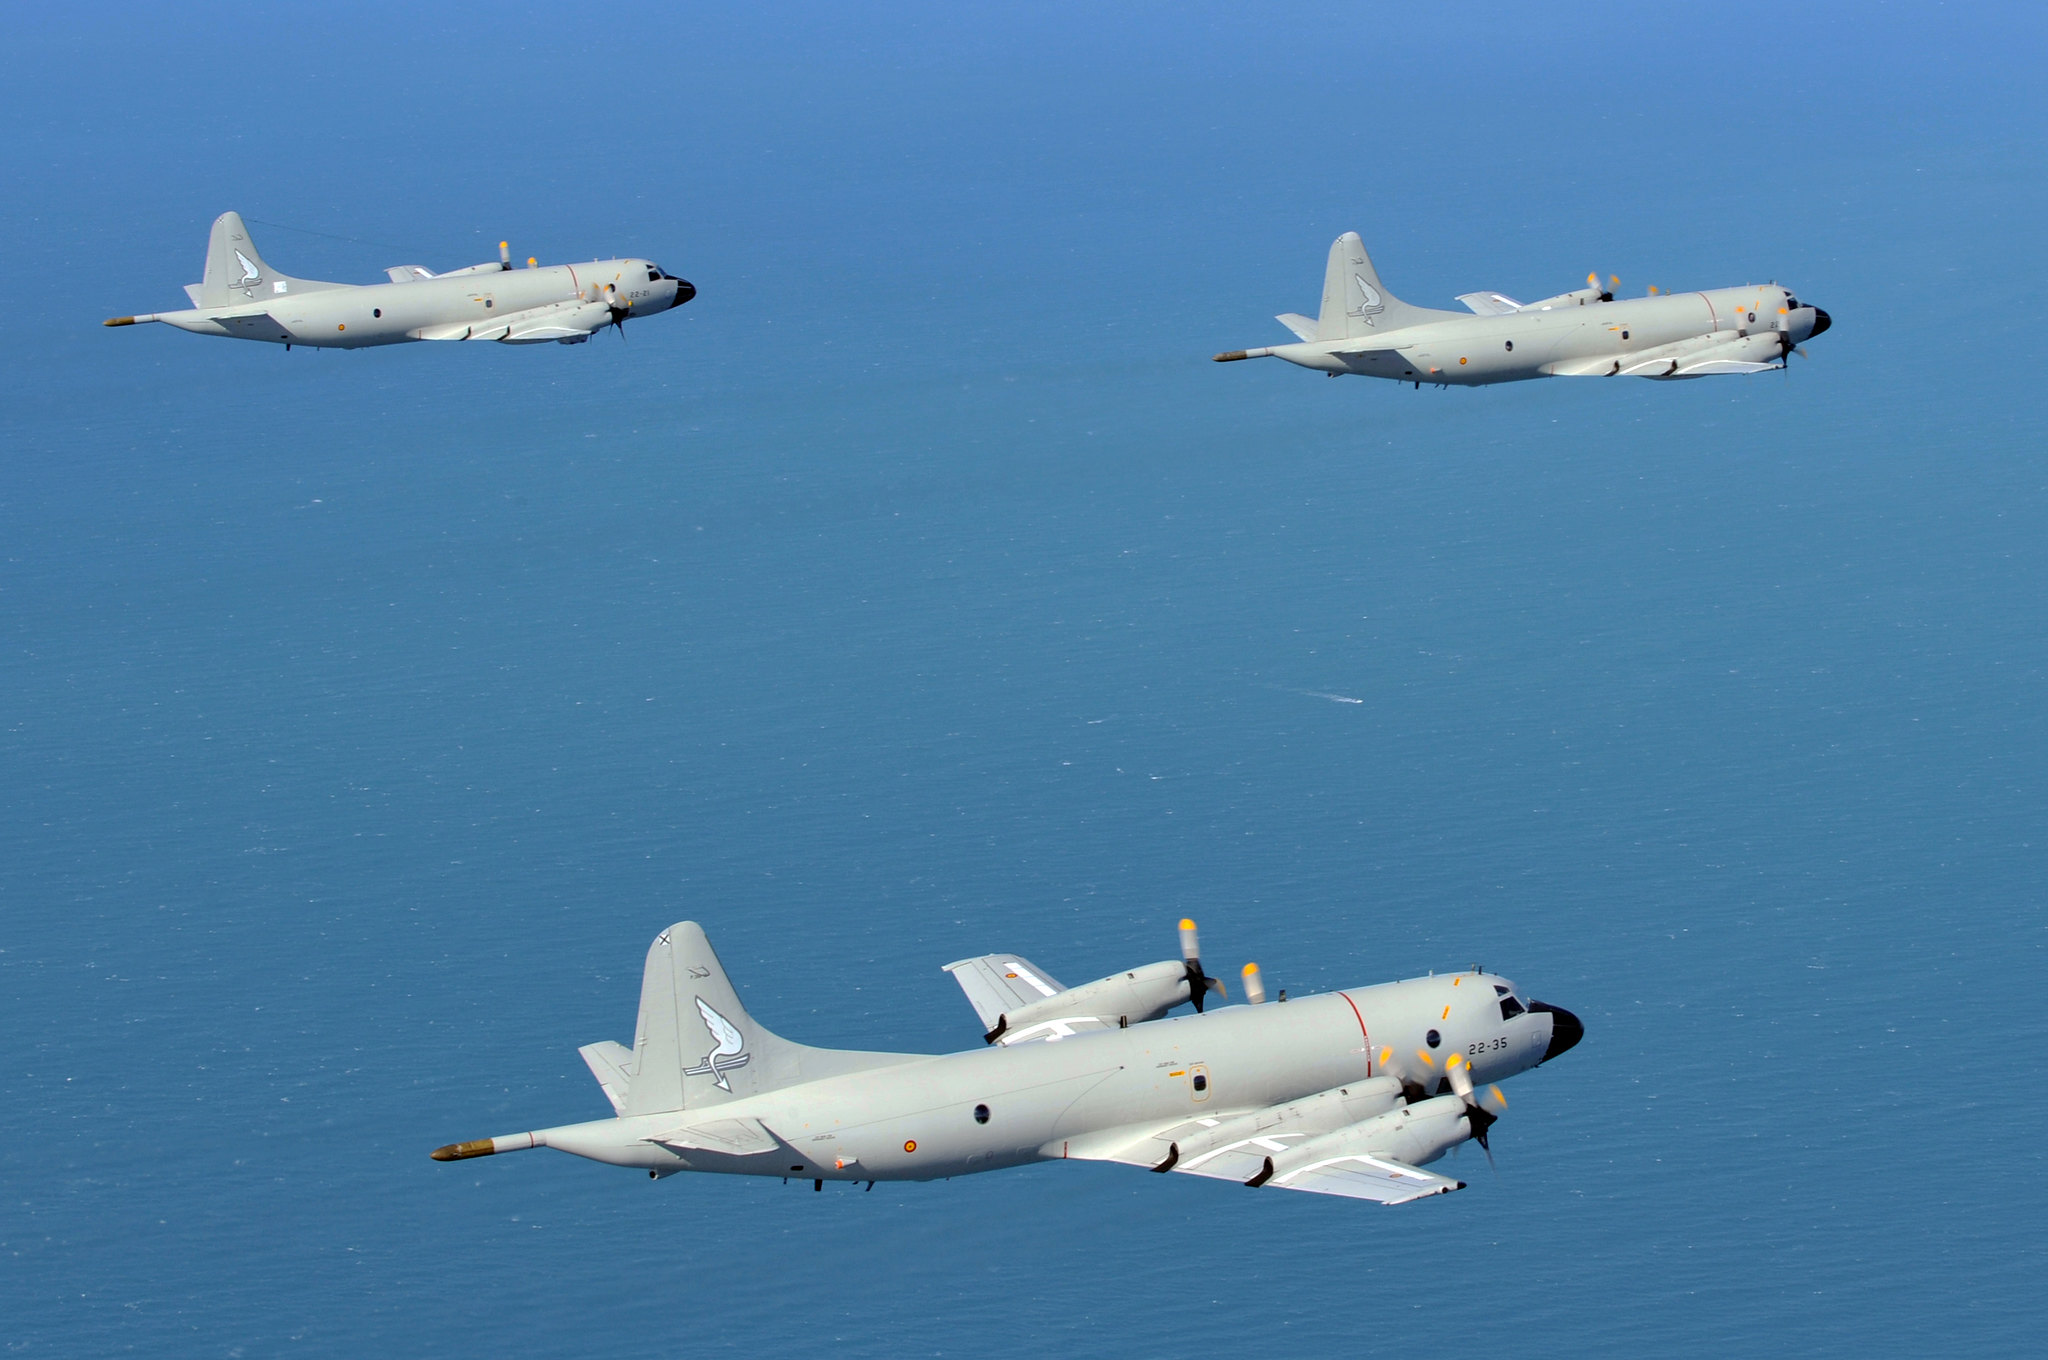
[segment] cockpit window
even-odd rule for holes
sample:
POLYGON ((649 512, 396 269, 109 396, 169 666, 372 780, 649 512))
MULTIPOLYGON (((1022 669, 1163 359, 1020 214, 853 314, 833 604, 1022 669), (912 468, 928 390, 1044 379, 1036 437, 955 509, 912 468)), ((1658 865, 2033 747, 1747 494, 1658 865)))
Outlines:
POLYGON ((1787 297, 1787 305, 1789 309, 1797 309, 1800 305, 1797 298, 1788 294, 1787 297))
POLYGON ((650 267, 648 271, 648 282, 659 282, 663 277, 658 268, 650 267))
POLYGON ((1526 1008, 1511 992, 1509 988, 1496 984, 1494 989, 1499 999, 1499 1005, 1503 1022, 1516 1016, 1526 1013, 1526 1008))

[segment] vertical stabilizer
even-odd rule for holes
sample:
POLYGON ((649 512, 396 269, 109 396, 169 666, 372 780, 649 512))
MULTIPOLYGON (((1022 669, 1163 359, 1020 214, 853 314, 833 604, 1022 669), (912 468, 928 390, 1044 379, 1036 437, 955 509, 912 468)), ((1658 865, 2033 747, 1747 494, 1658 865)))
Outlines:
POLYGON ((633 1054, 633 1068, 618 1113, 632 1115, 701 1108, 832 1075, 909 1061, 913 1056, 812 1048, 782 1039, 755 1022, 743 1006, 700 925, 687 921, 674 924, 657 937, 647 954, 633 1054))
POLYGON ((1318 340, 1346 339, 1388 331, 1432 319, 1431 312, 1401 302, 1385 290, 1357 232, 1347 232, 1334 242, 1329 253, 1317 331, 1318 340))
POLYGON ((343 285, 295 278, 276 271, 265 263, 239 214, 230 210, 218 217, 212 227, 202 282, 186 288, 196 307, 211 308, 256 302, 280 295, 328 289, 343 285))

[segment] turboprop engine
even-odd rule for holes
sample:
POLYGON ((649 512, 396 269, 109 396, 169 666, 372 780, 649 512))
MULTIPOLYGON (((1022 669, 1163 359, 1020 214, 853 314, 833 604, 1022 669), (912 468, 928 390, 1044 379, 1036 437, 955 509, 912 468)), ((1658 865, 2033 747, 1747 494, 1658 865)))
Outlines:
POLYGON ((1222 981, 1207 975, 1201 964, 1197 929, 1193 921, 1185 918, 1178 924, 1182 959, 1156 963, 1112 975, 1003 1012, 984 1038, 988 1044, 1015 1042, 1035 1028, 1077 1018, 1100 1019, 1115 1018, 1119 1028, 1159 1019, 1174 1007, 1190 1001, 1200 1014, 1209 992, 1226 995, 1222 981))
POLYGON ((1064 1018, 1114 1016, 1125 1026, 1160 1019, 1172 1008, 1190 1000, 1190 985, 1183 962, 1161 961, 1062 991, 1049 998, 1005 1012, 985 1039, 990 1043, 1000 1042, 1006 1035, 1019 1035, 1037 1025, 1064 1018))

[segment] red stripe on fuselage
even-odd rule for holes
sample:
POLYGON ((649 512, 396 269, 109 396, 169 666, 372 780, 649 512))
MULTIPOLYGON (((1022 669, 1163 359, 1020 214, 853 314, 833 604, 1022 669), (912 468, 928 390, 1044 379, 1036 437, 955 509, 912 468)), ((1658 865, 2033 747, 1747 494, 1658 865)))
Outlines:
POLYGON ((1367 1077, 1371 1077, 1373 1060, 1369 1033, 1361 1014, 1355 1004, 1347 994, 1340 991, 1339 995, 1343 997, 1352 1010, 1359 1023, 1368 1061, 1367 1077))

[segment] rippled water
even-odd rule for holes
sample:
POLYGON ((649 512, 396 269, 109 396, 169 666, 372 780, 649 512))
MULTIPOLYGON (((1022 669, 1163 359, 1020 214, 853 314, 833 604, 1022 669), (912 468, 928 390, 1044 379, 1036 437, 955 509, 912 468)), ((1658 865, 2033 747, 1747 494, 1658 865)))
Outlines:
POLYGON ((1825 14, 1785 34, 1794 75, 1739 27, 1608 28, 1606 51, 1550 27, 1379 28, 1380 18, 1169 10, 1106 21, 1079 11, 986 29, 958 14, 609 18, 586 45, 542 43, 542 14, 324 20, 229 16, 279 59, 202 93, 167 67, 213 52, 210 30, 14 19, 7 225, 30 321, 5 337, 0 821, 0 1335, 16 1354, 1341 1354, 1439 1343, 1554 1355, 2018 1349, 2042 1322, 2041 1011, 2048 517, 2034 333, 2041 121, 2005 79, 2031 40, 1892 16, 1846 49, 1825 14), (1465 1157, 1466 1193, 1396 1210, 1071 1164, 864 1193, 715 1178, 646 1179, 556 1155, 435 1165, 434 1144, 602 1114, 576 1045, 630 1037, 641 953, 663 923, 702 920, 757 1017, 809 1043, 940 1051, 976 1042, 976 1021, 939 964, 1013 946, 1071 982, 1170 954, 1182 913, 1201 919, 1208 954, 1300 992, 1482 962, 1586 1019, 1582 1047, 1510 1086, 1496 1178, 1465 1157), (1438 394, 1202 360, 1313 304, 1324 244, 1361 228, 1392 288, 1428 304, 1469 288, 1564 289, 1592 263, 1677 287, 1781 275, 1838 319, 1790 375, 1667 386, 1561 382, 1438 394), (696 281, 699 302, 581 350, 311 354, 84 323, 176 301, 212 214, 227 208, 408 249, 256 229, 272 263, 310 275, 487 258, 502 231, 549 258, 638 250, 696 281), (611 89, 580 60, 608 24, 647 70, 611 89), (1387 93, 1448 99, 1419 121, 1349 111, 1387 93), (101 42, 97 105, 54 75, 101 42), (1518 97, 1472 70, 1506 64, 1550 74, 1518 97), (1308 97, 1333 56, 1344 107, 1323 118, 1308 97), (1685 83, 1737 70, 1704 115, 1685 83), (1937 79, 1891 79, 1930 51, 1937 79))

